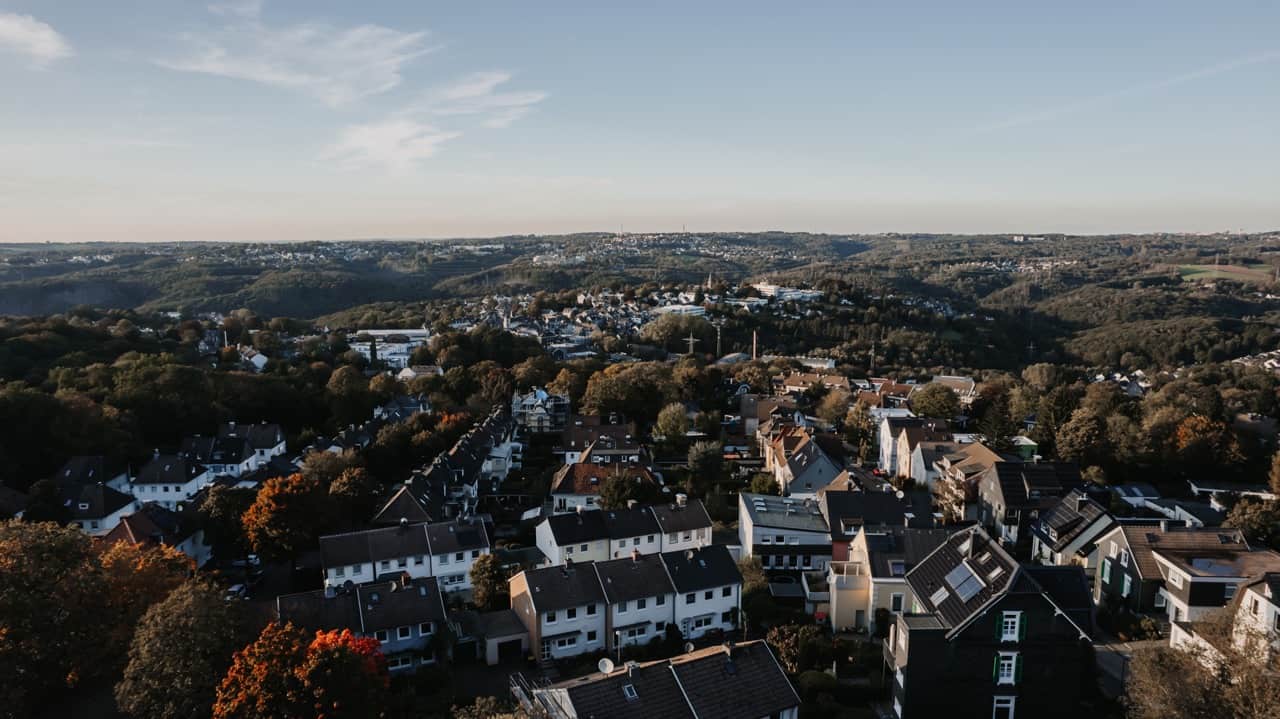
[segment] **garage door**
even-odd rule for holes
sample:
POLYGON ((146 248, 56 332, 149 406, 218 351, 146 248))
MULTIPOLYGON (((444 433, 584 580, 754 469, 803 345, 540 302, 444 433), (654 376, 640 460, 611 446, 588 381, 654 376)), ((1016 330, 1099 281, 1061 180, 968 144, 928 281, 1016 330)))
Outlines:
POLYGON ((498 646, 498 659, 502 662, 521 659, 524 653, 522 649, 522 640, 518 638, 516 639, 500 642, 498 646))

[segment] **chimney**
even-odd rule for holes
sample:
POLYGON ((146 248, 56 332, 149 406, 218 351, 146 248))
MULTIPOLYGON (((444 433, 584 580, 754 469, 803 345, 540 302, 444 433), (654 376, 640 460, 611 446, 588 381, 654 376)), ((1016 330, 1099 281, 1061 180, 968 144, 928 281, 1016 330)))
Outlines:
POLYGON ((638 505, 638 501, 634 499, 628 499, 627 502, 627 509, 634 509, 638 505))
POLYGON ((1159 521, 1160 531, 1163 532, 1168 532, 1169 524, 1167 519, 1162 519, 1159 521))
POLYGON ((686 506, 687 502, 687 495, 683 493, 677 493, 675 496, 677 506, 682 507, 686 506))
POLYGON ((640 550, 634 547, 631 553, 631 558, 633 562, 639 562, 641 555, 640 550))

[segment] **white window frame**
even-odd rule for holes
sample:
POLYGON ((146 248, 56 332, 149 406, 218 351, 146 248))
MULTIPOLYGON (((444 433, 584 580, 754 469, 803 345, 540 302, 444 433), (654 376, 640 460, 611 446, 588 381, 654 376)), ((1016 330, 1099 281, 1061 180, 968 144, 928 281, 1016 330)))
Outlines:
POLYGON ((411 638, 412 634, 412 628, 409 626, 401 626, 397 628, 397 639, 403 640, 411 638))
POLYGON ((1132 592, 1132 581, 1130 575, 1124 574, 1123 580, 1121 596, 1128 599, 1132 592))
POLYGON ((890 611, 896 614, 902 612, 905 606, 905 595, 902 593, 893 593, 891 596, 890 611), (893 609, 896 603, 898 609, 893 609))
POLYGON ((1104 583, 1110 583, 1110 558, 1103 558, 1101 565, 1101 578, 1104 583))
POLYGON ((1016 701, 1016 697, 1010 696, 996 696, 993 700, 993 706, 992 715, 993 719, 1014 719, 1015 715, 1016 701), (1003 717, 998 713, 1003 709, 1007 709, 1008 713, 1003 717))
POLYGON ((1018 652, 1014 651, 1001 651, 999 654, 999 659, 996 685, 1006 685, 1013 686, 1016 682, 1016 676, 1018 660, 1018 652))
POLYGON ((1003 611, 1001 619, 1001 642, 1015 642, 1019 641, 1021 627, 1022 615, 1022 611, 1003 611))
POLYGON ((1162 609, 1167 606, 1167 599, 1164 591, 1157 591, 1153 600, 1153 605, 1155 608, 1162 609))
POLYGON ((1169 580, 1171 584, 1177 588, 1181 589, 1183 586, 1183 582, 1181 574, 1176 571, 1171 570, 1169 574, 1169 580))

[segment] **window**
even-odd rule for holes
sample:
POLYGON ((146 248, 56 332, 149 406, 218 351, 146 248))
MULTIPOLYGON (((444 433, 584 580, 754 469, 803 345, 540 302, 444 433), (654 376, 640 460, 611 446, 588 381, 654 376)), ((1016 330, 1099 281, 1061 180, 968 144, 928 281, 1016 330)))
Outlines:
POLYGON ((397 561, 397 568, 405 568, 407 565, 407 558, 398 558, 397 561))
POLYGON ((568 555, 572 555, 574 552, 574 547, 572 546, 567 546, 565 549, 565 554, 568 555))
POLYGON ((588 616, 592 616, 596 614, 597 610, 597 606, 593 603, 586 606, 586 613, 588 616))
POLYGON ((635 688, 632 684, 625 684, 623 688, 624 697, 629 701, 637 700, 638 694, 635 688))
POLYGON ((1006 611, 1002 613, 1001 626, 1001 641, 1019 641, 1021 628, 1021 611, 1006 611))
POLYGON ((454 557, 455 561, 462 562, 465 558, 465 552, 457 552, 454 557))
POLYGON ((565 648, 575 646, 577 642, 577 637, 567 637, 556 640, 556 646, 559 648, 565 648))
POLYGON ((382 643, 386 643, 389 639, 389 635, 387 630, 377 630, 375 633, 375 638, 378 642, 382 643))
POLYGON ((627 545, 628 540, 626 539, 623 539, 619 540, 619 547, 624 549, 627 545))
POLYGON ((1122 593, 1122 597, 1128 597, 1131 593, 1131 577, 1126 574, 1123 579, 1122 593))
POLYGON ((392 567, 389 560, 381 560, 380 565, 381 569, 388 570, 392 567))
POLYGON ((449 564, 449 556, 446 554, 440 555, 439 560, 439 564, 444 565, 449 564))
POLYGON ((699 629, 704 628, 710 626, 712 621, 711 617, 702 617, 694 620, 693 625, 694 629, 699 629))
POLYGON ((397 669, 411 667, 414 659, 410 656, 396 656, 387 659, 387 667, 392 670, 397 669))
POLYGON ((415 566, 419 566, 423 565, 424 561, 424 557, 422 555, 418 555, 414 557, 414 562, 415 566))
POLYGON ((714 592, 710 590, 708 590, 704 592, 704 599, 706 600, 710 600, 714 597, 714 592))
POLYGON ((995 697, 993 703, 993 719, 1014 719, 1015 697, 995 697))
POLYGON ((995 679, 997 684, 1004 685, 1011 685, 1016 683, 1016 675, 1019 662, 1017 652, 999 652, 996 659, 996 664, 995 679))
POLYGON ((1260 605, 1259 601, 1256 597, 1252 597, 1250 604, 1250 613, 1256 616, 1259 614, 1259 609, 1260 605))
POLYGON ((588 551, 589 544, 581 544, 580 547, 580 551, 584 552, 588 551))
POLYGON ((687 604, 691 604, 695 603, 696 599, 696 593, 687 593, 685 599, 687 604))
POLYGON ((546 613, 546 617, 545 622, 549 624, 557 622, 556 611, 550 611, 546 613))
POLYGON ((646 608, 647 602, 647 598, 641 598, 637 600, 636 607, 638 610, 646 608))
POLYGON ((1183 587, 1183 580, 1181 574, 1175 571, 1171 571, 1169 575, 1169 579, 1172 584, 1176 587, 1180 589, 1183 587))
POLYGON ((732 597, 732 586, 727 586, 722 589, 722 597, 732 597))
POLYGON ((352 573, 354 575, 361 575, 363 571, 363 565, 357 565, 353 568, 352 573))
POLYGON ((1104 558, 1101 564, 1101 578, 1104 583, 1110 583, 1110 563, 1108 559, 1104 558))
POLYGON ((586 641, 590 643, 591 642, 595 642, 597 638, 597 632, 594 630, 587 632, 586 637, 586 641))
POLYGON ((419 627, 420 635, 424 636, 429 635, 433 633, 434 629, 432 622, 422 622, 419 627))
POLYGON ((577 608, 570 608, 566 610, 566 619, 575 619, 577 615, 577 608))
POLYGON ((1121 550, 1120 557, 1120 562, 1121 566, 1125 567, 1129 567, 1129 553, 1127 549, 1123 549, 1125 550, 1121 550))
POLYGON ((400 626, 397 630, 397 639, 407 639, 411 637, 411 627, 407 626, 400 626))
POLYGON ((626 630, 626 638, 639 638, 644 636, 647 632, 647 625, 636 627, 626 630))
POLYGON ((891 595, 891 612, 896 613, 901 613, 903 609, 904 595, 900 593, 895 593, 891 595))
POLYGON ((903 561, 899 560, 891 560, 889 563, 890 575, 894 577, 901 577, 905 575, 905 565, 903 561))
POLYGON ((1109 547, 1108 557, 1113 558, 1117 556, 1118 552, 1118 546, 1115 541, 1111 541, 1109 547))
POLYGON ((785 543, 785 539, 784 535, 775 535, 775 542, 778 544, 783 544, 785 543))
POLYGON ((628 610, 629 601, 623 601, 619 603, 617 611, 619 613, 626 613, 628 610))
POLYGON ((334 576, 340 578, 345 576, 345 567, 337 567, 334 571, 334 576))
POLYGON ((657 606, 661 606, 665 605, 665 595, 658 595, 655 599, 655 603, 657 606))
POLYGON ((1280 632, 1280 613, 1278 613, 1273 616, 1273 629, 1280 632))
POLYGON ((767 536, 763 536, 761 539, 761 543, 767 545, 772 543, 771 537, 767 536))
POLYGON ((472 550, 471 555, 471 559, 475 559, 479 557, 481 553, 480 550, 472 550))
POLYGON ((651 535, 653 534, 647 536, 647 543, 649 544, 653 544, 655 540, 655 535, 651 535))
POLYGON ((1159 608, 1164 608, 1167 602, 1165 593, 1162 591, 1157 591, 1155 596, 1153 602, 1154 607, 1159 608))
POLYGON ((683 533, 682 538, 683 541, 690 541, 692 538, 692 533, 687 531, 683 533))

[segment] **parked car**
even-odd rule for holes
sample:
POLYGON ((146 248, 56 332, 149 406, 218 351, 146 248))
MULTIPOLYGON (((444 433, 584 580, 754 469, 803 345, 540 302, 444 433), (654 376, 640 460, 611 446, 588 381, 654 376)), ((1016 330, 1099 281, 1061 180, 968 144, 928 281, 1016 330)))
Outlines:
POLYGON ((236 584, 229 588, 224 598, 226 601, 247 600, 251 597, 249 597, 248 588, 243 584, 236 584))

